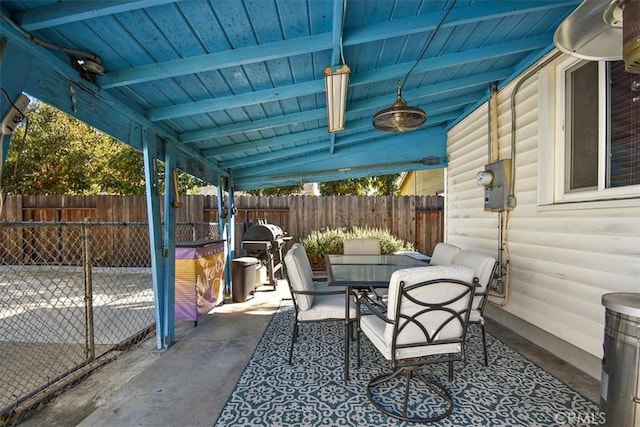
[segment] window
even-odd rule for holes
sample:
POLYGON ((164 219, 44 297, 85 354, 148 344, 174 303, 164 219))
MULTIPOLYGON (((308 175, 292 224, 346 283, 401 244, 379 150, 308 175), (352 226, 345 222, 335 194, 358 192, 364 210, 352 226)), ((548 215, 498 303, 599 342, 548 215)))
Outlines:
POLYGON ((559 65, 556 69, 556 111, 560 120, 556 120, 556 173, 554 202, 569 202, 634 197, 640 197, 640 75, 625 72, 623 61, 607 62, 585 61, 572 59, 559 65))

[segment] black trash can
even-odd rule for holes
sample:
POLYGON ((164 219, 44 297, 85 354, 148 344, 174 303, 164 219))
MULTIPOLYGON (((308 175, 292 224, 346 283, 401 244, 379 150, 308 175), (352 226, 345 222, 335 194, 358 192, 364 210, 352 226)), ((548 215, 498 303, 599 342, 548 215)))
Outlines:
POLYGON ((236 258, 231 261, 232 285, 232 300, 234 303, 245 302, 248 298, 251 292, 255 290, 256 276, 256 272, 259 262, 258 258, 248 257, 239 257, 241 258, 236 258))

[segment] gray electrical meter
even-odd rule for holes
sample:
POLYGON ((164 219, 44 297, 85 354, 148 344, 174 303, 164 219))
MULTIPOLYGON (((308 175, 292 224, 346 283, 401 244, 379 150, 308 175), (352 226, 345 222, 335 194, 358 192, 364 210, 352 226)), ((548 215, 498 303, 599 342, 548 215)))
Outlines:
POLYGON ((477 183, 484 186, 484 207, 485 211, 501 211, 513 209, 515 203, 510 203, 510 189, 511 167, 511 159, 504 159, 485 165, 485 171, 480 171, 476 176, 477 183))

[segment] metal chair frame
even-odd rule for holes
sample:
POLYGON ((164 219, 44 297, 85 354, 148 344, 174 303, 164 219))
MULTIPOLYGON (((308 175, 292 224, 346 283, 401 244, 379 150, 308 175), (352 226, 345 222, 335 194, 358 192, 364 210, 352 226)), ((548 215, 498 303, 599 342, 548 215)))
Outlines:
POLYGON ((486 335, 484 316, 484 313, 488 298, 492 281, 495 276, 498 267, 498 263, 496 262, 492 270, 491 277, 486 287, 484 292, 475 294, 477 296, 481 296, 482 298, 480 305, 477 309, 480 313, 480 321, 469 321, 469 324, 479 324, 481 328, 481 335, 482 339, 483 349, 484 366, 488 368, 488 355, 486 335))
MULTIPOLYGON (((344 314, 340 316, 309 320, 300 320, 299 315, 301 311, 298 300, 303 295, 314 295, 314 302, 316 297, 335 295, 344 296, 345 292, 343 288, 337 287, 329 290, 326 286, 322 289, 306 290, 296 290, 292 284, 292 280, 299 280, 303 281, 304 277, 292 277, 289 271, 287 273, 287 280, 294 307, 294 322, 291 340, 288 355, 288 364, 292 364, 293 353, 294 345, 297 341, 299 334, 299 328, 300 324, 308 323, 334 321, 344 321, 344 314)), ((292 257, 298 256, 300 263, 309 262, 304 251, 304 247, 299 247, 289 249, 292 257)), ((293 260, 290 261, 288 253, 284 260, 284 263, 288 271, 291 269, 286 265, 290 262, 296 262, 293 260)), ((344 313, 343 303, 341 303, 341 313, 344 313)), ((351 323, 355 323, 355 318, 351 323)))
POLYGON ((464 360, 465 354, 464 343, 475 290, 478 285, 478 279, 474 278, 473 283, 452 279, 439 279, 426 281, 407 286, 402 281, 397 296, 397 307, 394 319, 387 318, 386 313, 377 312, 378 306, 366 297, 362 297, 358 299, 356 311, 357 319, 357 361, 360 366, 360 329, 361 305, 365 305, 372 313, 385 322, 394 325, 391 347, 391 363, 393 371, 379 375, 371 379, 367 385, 367 397, 374 406, 389 416, 408 422, 428 423, 443 419, 450 415, 454 407, 453 398, 447 389, 441 384, 424 376, 420 371, 421 367, 434 363, 448 363, 448 373, 449 381, 453 381, 453 362, 464 360), (431 417, 411 416, 408 412, 408 403, 411 390, 410 386, 412 378, 416 378, 443 399, 447 408, 441 413, 431 417), (406 380, 402 408, 402 412, 394 411, 383 406, 374 398, 372 391, 377 385, 382 384, 401 375, 406 376, 406 380), (462 291, 456 296, 447 301, 435 304, 425 300, 418 300, 411 295, 411 291, 417 288, 439 283, 450 283, 462 285, 462 291), (446 353, 423 357, 404 359, 397 359, 397 350, 415 347, 436 346, 444 344, 460 344, 460 351, 456 353, 446 353), (448 318, 440 324, 436 330, 431 333, 417 318, 422 315, 434 311, 439 311, 450 314, 448 318), (409 325, 417 325, 423 336, 422 340, 406 344, 397 344, 399 334, 409 325), (459 337, 452 339, 438 339, 438 335, 449 322, 459 322, 462 331, 459 337), (405 300, 423 308, 411 316, 402 314, 402 304, 405 300), (468 297, 468 303, 465 309, 458 312, 453 310, 447 306, 468 297))

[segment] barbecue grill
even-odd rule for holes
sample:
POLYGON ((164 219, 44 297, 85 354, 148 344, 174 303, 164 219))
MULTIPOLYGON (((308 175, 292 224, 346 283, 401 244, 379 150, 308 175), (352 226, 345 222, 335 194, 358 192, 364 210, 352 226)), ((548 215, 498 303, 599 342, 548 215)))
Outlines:
POLYGON ((241 245, 242 250, 249 256, 257 258, 266 267, 269 284, 275 288, 277 283, 275 277, 275 273, 283 268, 282 262, 283 258, 282 252, 285 242, 292 239, 291 237, 286 237, 282 229, 278 226, 273 224, 268 224, 262 220, 250 227, 245 231, 241 245))

